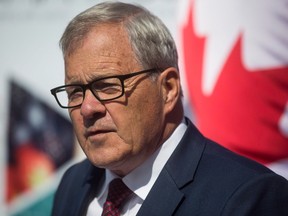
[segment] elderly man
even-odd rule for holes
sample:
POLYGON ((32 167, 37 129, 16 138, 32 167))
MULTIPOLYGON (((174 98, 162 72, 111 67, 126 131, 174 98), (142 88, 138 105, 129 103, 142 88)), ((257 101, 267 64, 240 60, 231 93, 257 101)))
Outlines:
POLYGON ((50 90, 62 108, 68 108, 77 138, 88 159, 72 167, 65 173, 55 196, 53 210, 53 216, 89 215, 138 215, 142 216, 197 215, 209 216, 214 215, 262 215, 288 215, 288 184, 286 180, 260 165, 233 153, 204 137, 183 114, 182 98, 178 66, 178 59, 175 44, 168 30, 160 20, 142 7, 118 2, 106 2, 97 5, 76 16, 68 25, 60 41, 65 61, 65 85, 50 90))

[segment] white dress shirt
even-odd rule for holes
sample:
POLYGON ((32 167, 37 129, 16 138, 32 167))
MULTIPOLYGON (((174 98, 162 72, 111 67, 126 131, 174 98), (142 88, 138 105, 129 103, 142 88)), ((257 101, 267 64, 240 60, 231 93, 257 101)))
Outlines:
MULTIPOLYGON (((177 127, 173 133, 154 154, 149 157, 146 161, 127 175, 121 179, 134 193, 125 204, 123 207, 121 215, 126 216, 135 216, 139 210, 141 206, 159 175, 164 166, 175 149, 179 143, 185 132, 187 128, 184 119, 181 124, 177 127)), ((111 181, 118 176, 106 169, 105 175, 105 179, 101 188, 93 200, 88 207, 87 216, 101 215, 103 208, 104 203, 106 199, 108 192, 108 186, 111 181)))

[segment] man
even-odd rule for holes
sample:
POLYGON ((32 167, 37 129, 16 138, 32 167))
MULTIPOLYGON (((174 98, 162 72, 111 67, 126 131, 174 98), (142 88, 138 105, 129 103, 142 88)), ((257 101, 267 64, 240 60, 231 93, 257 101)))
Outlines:
POLYGON ((65 61, 65 85, 51 90, 60 106, 68 109, 79 142, 88 159, 70 168, 63 177, 54 199, 53 215, 114 215, 106 214, 108 205, 112 205, 117 215, 163 216, 182 215, 288 215, 288 184, 286 180, 260 165, 247 159, 236 155, 204 137, 183 114, 177 52, 174 42, 168 30, 160 20, 141 7, 118 2, 106 2, 97 5, 76 16, 67 27, 60 41, 65 61), (122 180, 131 192, 120 205, 110 202, 110 194, 119 189, 111 189, 109 184, 114 178, 122 180))

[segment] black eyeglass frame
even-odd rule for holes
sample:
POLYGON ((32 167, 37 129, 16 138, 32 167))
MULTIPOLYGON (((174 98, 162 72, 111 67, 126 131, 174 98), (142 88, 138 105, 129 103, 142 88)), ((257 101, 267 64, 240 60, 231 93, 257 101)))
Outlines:
POLYGON ((94 80, 86 84, 71 84, 59 86, 54 88, 50 90, 51 93, 55 98, 58 104, 61 108, 73 108, 81 106, 83 102, 85 95, 86 90, 89 89, 92 93, 98 100, 102 102, 106 101, 110 101, 121 97, 123 96, 125 92, 125 88, 124 83, 125 80, 138 75, 150 72, 151 73, 158 73, 162 70, 155 68, 150 68, 152 69, 147 69, 136 72, 131 73, 127 74, 110 76, 106 77, 102 77, 102 78, 94 80), (101 99, 96 95, 92 89, 93 82, 94 83, 105 79, 109 79, 110 78, 116 78, 120 80, 122 89, 122 93, 118 96, 112 98, 106 99, 101 99), (82 103, 78 104, 80 105, 68 106, 63 106, 58 99, 57 94, 57 93, 61 88, 61 90, 66 87, 70 87, 69 86, 80 86, 83 92, 83 98, 82 103))

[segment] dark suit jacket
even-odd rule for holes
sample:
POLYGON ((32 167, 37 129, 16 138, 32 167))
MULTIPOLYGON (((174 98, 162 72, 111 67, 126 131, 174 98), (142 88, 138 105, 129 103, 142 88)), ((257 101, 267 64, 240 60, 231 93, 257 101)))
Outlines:
MULTIPOLYGON (((230 152, 214 142, 207 139, 196 129, 189 119, 188 128, 183 138, 163 169, 139 211, 137 216, 168 216, 172 215, 193 216, 215 216, 219 215, 226 216, 288 216, 288 181, 272 172, 263 166, 230 152)), ((54 199, 53 216, 62 216, 85 215, 90 201, 93 199, 97 185, 104 174, 104 170, 92 166, 87 159, 81 163, 75 165, 68 170, 63 177, 54 199)))

